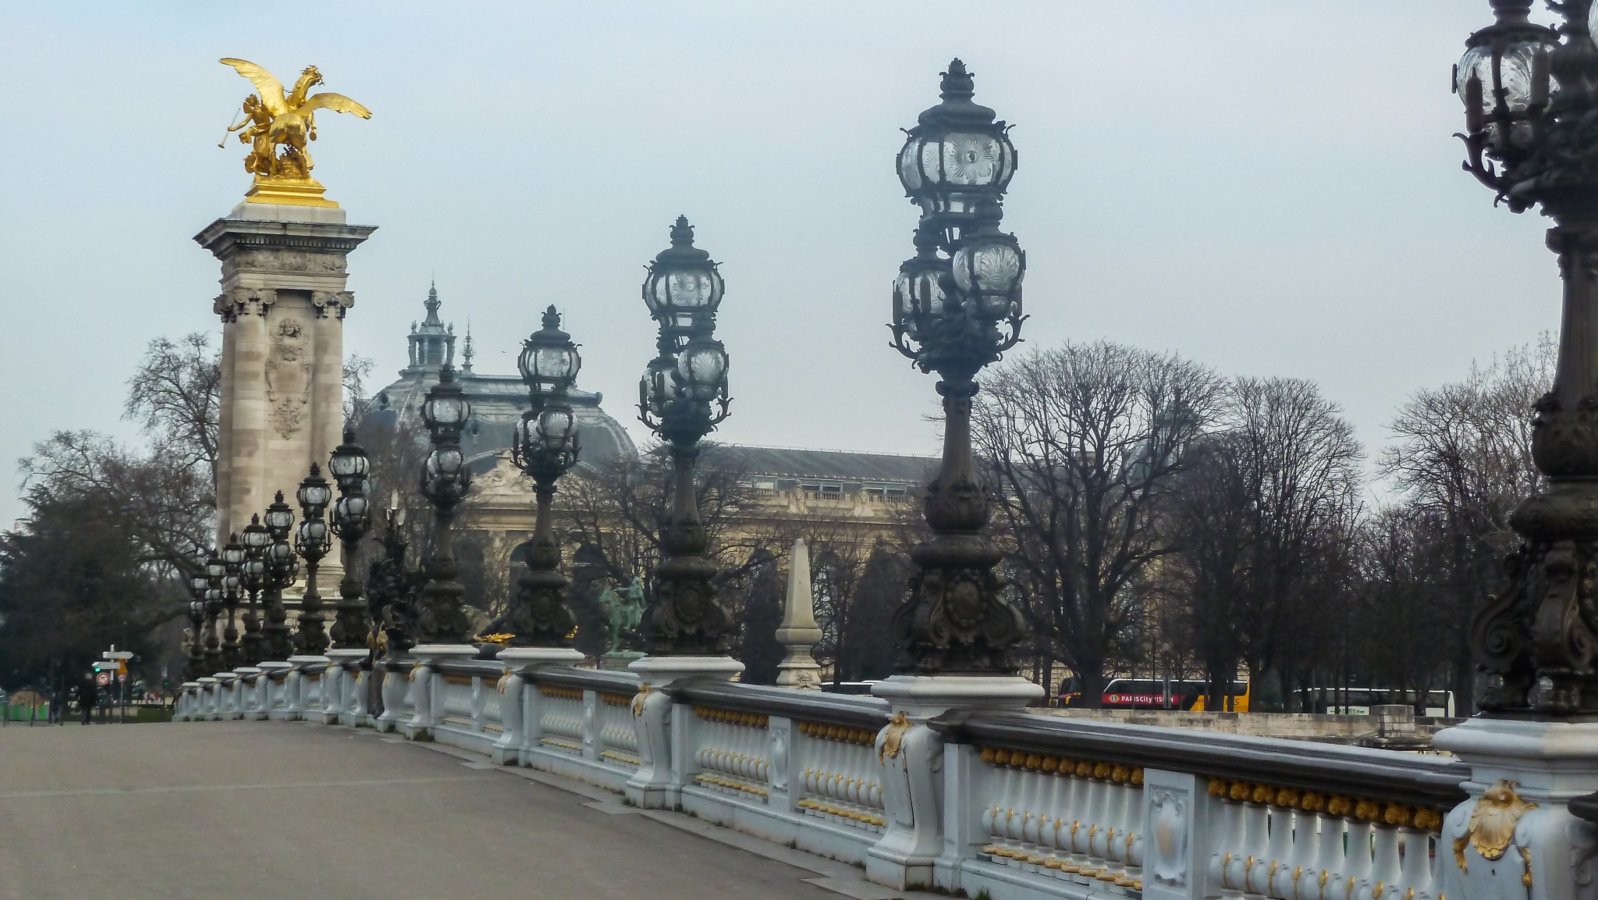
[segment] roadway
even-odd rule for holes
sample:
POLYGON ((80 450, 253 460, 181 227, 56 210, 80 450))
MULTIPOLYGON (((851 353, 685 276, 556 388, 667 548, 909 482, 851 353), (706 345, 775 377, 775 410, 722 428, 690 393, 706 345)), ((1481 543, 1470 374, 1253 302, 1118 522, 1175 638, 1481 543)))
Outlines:
POLYGON ((688 816, 629 808, 614 794, 526 769, 495 767, 477 755, 361 730, 280 721, 39 727, 0 729, 0 897, 4 900, 190 898, 388 898, 531 897, 578 900, 711 897, 879 900, 917 895, 868 885, 855 869, 712 826, 688 816))

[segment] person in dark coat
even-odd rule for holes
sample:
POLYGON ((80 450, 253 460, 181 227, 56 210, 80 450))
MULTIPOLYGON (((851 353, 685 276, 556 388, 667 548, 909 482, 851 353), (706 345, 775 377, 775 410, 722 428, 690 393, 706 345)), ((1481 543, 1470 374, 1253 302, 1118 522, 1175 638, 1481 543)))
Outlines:
POLYGON ((86 675, 79 685, 77 691, 77 698, 82 714, 82 724, 90 724, 92 711, 97 701, 98 688, 92 675, 86 675))

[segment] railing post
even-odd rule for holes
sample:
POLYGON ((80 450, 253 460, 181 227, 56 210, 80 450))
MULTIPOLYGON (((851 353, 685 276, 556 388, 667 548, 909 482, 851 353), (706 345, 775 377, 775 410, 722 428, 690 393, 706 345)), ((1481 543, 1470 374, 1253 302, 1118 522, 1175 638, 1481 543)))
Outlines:
POLYGON ((768 808, 777 813, 790 813, 794 811, 793 786, 802 784, 802 772, 797 753, 793 752, 795 730, 793 721, 790 717, 773 715, 768 718, 767 732, 768 784, 768 808))
POLYGON ((334 649, 325 651, 330 663, 326 671, 324 707, 321 720, 329 724, 348 722, 348 715, 355 690, 355 673, 348 667, 367 656, 369 651, 364 648, 334 649))
POLYGON ((691 710, 673 712, 674 701, 666 690, 674 682, 690 678, 729 680, 743 671, 743 665, 729 657, 692 656, 645 656, 629 665, 629 669, 639 675, 640 685, 631 705, 638 736, 640 766, 626 784, 625 795, 630 802, 642 808, 678 809, 685 776, 693 761, 681 758, 690 748, 688 729, 693 727, 691 710))
POLYGON ((1206 786, 1194 774, 1144 769, 1142 794, 1143 876, 1142 897, 1146 900, 1202 900, 1211 895, 1207 872, 1210 848, 1215 837, 1212 832, 1219 819, 1212 815, 1218 803, 1209 796, 1206 786))
POLYGON ((410 674, 414 662, 408 658, 389 657, 383 660, 381 689, 383 708, 381 713, 374 721, 374 728, 380 732, 394 732, 408 719, 405 703, 411 683, 410 674))
POLYGON ((500 651, 496 658, 506 665, 506 673, 499 681, 501 723, 504 731, 491 748, 490 754, 495 764, 522 765, 527 748, 537 745, 539 725, 538 690, 527 690, 538 669, 569 667, 582 660, 584 654, 572 648, 511 646, 500 651))
POLYGON ((1452 752, 1471 767, 1471 777, 1463 786, 1470 797, 1446 815, 1437 852, 1441 868, 1441 894, 1461 900, 1495 900, 1510 897, 1532 900, 1568 900, 1591 896, 1598 878, 1598 827, 1572 814, 1569 801, 1598 787, 1598 724, 1590 722, 1474 718, 1462 725, 1442 731, 1434 739, 1434 747, 1452 752))

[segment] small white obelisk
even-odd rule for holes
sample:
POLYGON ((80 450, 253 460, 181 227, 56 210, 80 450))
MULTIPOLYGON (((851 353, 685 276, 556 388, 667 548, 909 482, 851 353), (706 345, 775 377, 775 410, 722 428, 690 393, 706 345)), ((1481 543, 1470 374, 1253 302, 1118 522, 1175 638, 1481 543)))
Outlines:
POLYGON ((812 649, 822 636, 822 631, 817 625, 814 613, 808 549, 804 539, 796 539, 790 561, 790 568, 783 619, 776 633, 777 640, 787 649, 776 680, 778 686, 799 689, 819 690, 821 668, 812 655, 812 649))

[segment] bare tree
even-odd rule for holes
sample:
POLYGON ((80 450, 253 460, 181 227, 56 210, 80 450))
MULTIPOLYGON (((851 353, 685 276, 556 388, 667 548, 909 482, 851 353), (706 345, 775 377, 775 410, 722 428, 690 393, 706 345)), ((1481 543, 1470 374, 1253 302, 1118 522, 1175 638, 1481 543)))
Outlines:
POLYGON ((1139 607, 1128 588, 1153 564, 1175 549, 1159 525, 1160 499, 1187 467, 1187 449, 1215 415, 1223 382, 1207 368, 1171 354, 1158 354, 1106 341, 1034 351, 1004 365, 989 375, 973 415, 974 442, 998 484, 999 541, 1012 560, 1007 569, 1017 577, 1040 648, 1076 671, 1087 701, 1097 704, 1109 666, 1132 651, 1127 642, 1139 607))
POLYGON ((219 446, 220 358, 206 333, 191 333, 176 341, 163 337, 152 340, 129 383, 123 415, 141 424, 156 453, 170 465, 202 467, 214 485, 219 446))

